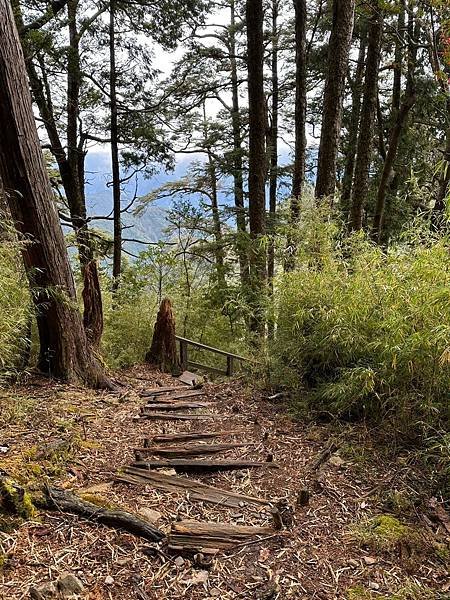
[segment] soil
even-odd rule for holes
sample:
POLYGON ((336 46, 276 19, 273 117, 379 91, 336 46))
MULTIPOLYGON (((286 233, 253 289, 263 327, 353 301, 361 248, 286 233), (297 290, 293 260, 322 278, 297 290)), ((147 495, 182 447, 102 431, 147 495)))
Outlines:
POLYGON ((36 378, 2 391, 0 403, 0 467, 12 477, 32 487, 48 479, 55 485, 96 496, 101 500, 137 513, 146 509, 161 530, 168 532, 173 521, 186 519, 262 526, 273 525, 269 506, 243 506, 240 510, 190 501, 187 496, 113 482, 118 469, 134 461, 133 450, 154 434, 224 429, 244 431, 225 441, 249 443, 248 447, 236 448, 216 458, 275 460, 280 469, 257 469, 194 476, 202 482, 248 495, 267 498, 274 504, 282 500, 292 511, 293 522, 271 535, 206 559, 168 554, 163 543, 157 547, 131 535, 66 514, 55 512, 42 513, 8 533, 0 533, 0 554, 6 561, 0 572, 0 598, 6 600, 29 598, 29 587, 56 580, 64 571, 74 574, 84 584, 84 600, 129 599, 265 599, 274 598, 374 600, 394 597, 399 599, 450 598, 448 563, 449 540, 442 500, 433 496, 426 470, 416 454, 379 442, 379 434, 360 424, 312 424, 293 419, 285 400, 272 401, 240 380, 204 384, 204 400, 212 403, 206 411, 225 415, 223 419, 203 421, 149 421, 136 418, 146 401, 139 394, 158 385, 181 385, 177 380, 141 365, 115 375, 125 387, 119 393, 97 392, 36 378), (389 514, 406 525, 415 534, 395 541, 388 547, 360 535, 372 517, 389 514), (332 442, 338 448, 316 469, 312 468, 317 458, 332 442), (298 505, 300 490, 309 490, 309 505, 298 505))

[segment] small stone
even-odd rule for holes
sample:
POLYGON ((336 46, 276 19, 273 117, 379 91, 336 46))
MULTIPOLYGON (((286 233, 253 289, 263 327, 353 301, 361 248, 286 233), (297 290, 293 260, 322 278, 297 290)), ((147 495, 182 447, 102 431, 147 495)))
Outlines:
POLYGON ((374 582, 369 582, 369 583, 368 587, 373 590, 378 590, 380 589, 380 585, 378 583, 374 582))
POLYGON ((58 589, 63 596, 68 597, 83 592, 84 587, 80 580, 74 575, 70 573, 62 573, 58 579, 57 584, 58 589))
POLYGON ((364 556, 363 559, 366 565, 373 565, 377 563, 377 559, 374 557, 368 556, 364 556))
POLYGON ((46 600, 58 597, 58 593, 56 587, 52 582, 48 582, 38 587, 32 585, 29 590, 31 600, 46 600))
POLYGON ((357 568, 361 565, 360 564, 356 559, 349 559, 348 561, 348 565, 353 567, 357 568))
POLYGON ((332 465, 339 468, 345 465, 345 462, 339 455, 335 454, 330 457, 329 462, 332 465))
POLYGON ((174 559, 174 563, 177 567, 181 567, 183 566, 185 561, 184 561, 183 557, 179 556, 178 556, 174 559))
POLYGON ((151 523, 155 523, 161 519, 162 515, 161 513, 157 511, 147 507, 143 507, 138 510, 139 514, 143 517, 149 522, 151 523))
POLYGON ((112 585, 114 584, 114 580, 112 576, 108 575, 105 579, 105 584, 108 585, 112 585))
POLYGON ((212 588, 209 593, 211 597, 215 597, 216 598, 220 597, 221 593, 219 589, 217 588, 212 588))

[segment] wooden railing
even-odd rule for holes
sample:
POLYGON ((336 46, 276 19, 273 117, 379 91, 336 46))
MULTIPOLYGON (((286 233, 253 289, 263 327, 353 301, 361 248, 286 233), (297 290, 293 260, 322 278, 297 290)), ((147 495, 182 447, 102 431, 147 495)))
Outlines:
POLYGON ((180 360, 181 366, 185 371, 190 367, 202 369, 223 375, 232 376, 235 372, 235 361, 248 362, 248 359, 241 356, 196 342, 180 336, 176 336, 176 338, 179 342, 180 346, 180 360), (226 357, 226 369, 221 369, 189 360, 189 346, 202 350, 226 357))

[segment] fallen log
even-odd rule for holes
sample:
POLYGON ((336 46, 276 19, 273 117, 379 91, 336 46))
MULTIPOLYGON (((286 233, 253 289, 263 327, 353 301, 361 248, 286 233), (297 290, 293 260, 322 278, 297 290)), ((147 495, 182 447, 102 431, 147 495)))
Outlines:
POLYGON ((246 431, 238 430, 230 430, 226 431, 204 432, 181 433, 156 435, 151 438, 144 439, 144 446, 147 448, 150 442, 163 443, 170 442, 193 441, 205 439, 211 439, 219 437, 224 437, 234 435, 244 435, 246 431))
POLYGON ((212 419, 216 419, 227 418, 231 415, 216 414, 208 413, 196 414, 176 413, 152 412, 147 413, 142 413, 137 419, 158 420, 191 420, 212 419))
POLYGON ((244 504, 249 504, 268 505, 269 501, 263 498, 253 497, 244 495, 213 487, 194 480, 172 475, 168 475, 154 471, 148 471, 133 467, 125 467, 124 470, 116 475, 116 481, 130 484, 151 486, 169 492, 182 493, 188 493, 191 500, 211 503, 233 508, 237 508, 244 504))
POLYGON ((150 446, 135 449, 135 453, 148 455, 163 456, 167 458, 172 458, 192 456, 198 456, 218 453, 237 448, 245 447, 254 444, 246 443, 230 443, 228 444, 200 444, 188 446, 150 446))
POLYGON ((203 408, 211 406, 211 403, 207 402, 185 402, 181 401, 183 402, 155 403, 156 404, 149 403, 141 409, 144 414, 150 411, 160 410, 171 411, 182 409, 196 409, 203 408))
POLYGON ((313 473, 317 471, 331 456, 334 453, 338 450, 338 447, 334 441, 331 441, 325 448, 310 464, 307 469, 308 472, 313 473))
POLYGON ((177 386, 164 386, 153 388, 141 393, 141 396, 158 395, 173 392, 179 393, 181 391, 189 389, 186 385, 179 385, 177 386))
POLYGON ((150 541, 159 542, 164 538, 165 534, 146 521, 128 512, 118 509, 105 508, 84 500, 73 493, 64 489, 48 486, 31 494, 5 474, 0 473, 0 505, 2 510, 27 520, 35 517, 36 507, 43 510, 57 511, 74 514, 92 521, 123 530, 150 541))
POLYGON ((132 463, 132 467, 143 469, 173 468, 178 472, 212 472, 221 471, 240 470, 252 468, 279 468, 278 464, 271 462, 241 461, 237 460, 228 460, 217 461, 213 460, 173 459, 155 460, 137 461, 132 463))
POLYGON ((117 509, 109 509, 100 507, 95 504, 83 500, 74 494, 66 490, 53 487, 47 487, 44 507, 48 509, 75 514, 84 518, 109 526, 126 531, 135 535, 151 541, 158 542, 165 537, 164 533, 149 523, 138 517, 128 512, 117 509))
POLYGON ((172 551, 194 551, 230 549, 234 547, 258 536, 274 535, 274 530, 269 527, 263 527, 241 526, 219 523, 203 523, 189 520, 172 523, 170 533, 168 537, 168 549, 172 551))

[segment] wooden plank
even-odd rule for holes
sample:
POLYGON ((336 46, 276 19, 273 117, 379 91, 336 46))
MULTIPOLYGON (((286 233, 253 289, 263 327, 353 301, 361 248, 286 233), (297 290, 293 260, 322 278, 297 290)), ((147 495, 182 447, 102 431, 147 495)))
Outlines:
POLYGON ((237 470, 241 470, 253 468, 279 468, 278 464, 271 462, 243 461, 239 460, 212 460, 178 459, 153 460, 137 461, 131 464, 134 467, 145 469, 172 468, 179 472, 195 472, 199 473, 206 472, 211 472, 237 470))
POLYGON ((181 402, 161 403, 154 403, 156 404, 149 403, 145 406, 141 408, 142 412, 145 414, 151 411, 155 411, 162 410, 171 411, 183 409, 196 409, 203 408, 211 406, 211 403, 207 402, 185 402, 181 402))
POLYGON ((227 444, 196 444, 184 446, 147 446, 143 448, 134 449, 136 453, 148 455, 163 456, 167 458, 171 458, 191 456, 198 456, 218 453, 237 448, 244 447, 255 444, 249 443, 231 443, 227 444))
POLYGON ((198 384, 202 379, 199 375, 186 370, 178 377, 178 380, 185 384, 190 386, 198 384))
POLYGON ((249 540, 274 534, 276 532, 270 527, 241 526, 222 523, 203 523, 189 520, 172 523, 168 541, 169 549, 175 549, 178 551, 186 550, 221 549, 230 549, 249 540))
POLYGON ((213 487, 191 479, 172 475, 168 475, 154 471, 148 471, 132 467, 125 467, 123 471, 116 476, 116 480, 120 482, 130 483, 136 485, 147 485, 170 492, 179 493, 188 493, 191 500, 206 502, 233 508, 241 507, 241 503, 247 504, 268 505, 269 501, 267 499, 248 496, 213 487))
MULTIPOLYGON (((164 395, 165 400, 178 400, 188 398, 197 397, 205 395, 205 391, 199 390, 193 390, 191 391, 188 390, 184 391, 175 391, 175 393, 168 395, 164 395)), ((155 396, 155 392, 149 392, 145 391, 141 392, 140 396, 145 398, 146 397, 150 397, 155 396)), ((156 394, 156 397, 163 395, 161 394, 156 394)), ((163 394, 169 394, 168 392, 163 394)))
POLYGON ((189 389, 186 385, 178 385, 176 386, 159 386, 146 391, 146 394, 151 395, 155 395, 173 392, 177 392, 189 389))
POLYGON ((213 438, 230 436, 235 435, 245 435, 246 432, 242 430, 227 430, 229 431, 198 432, 167 434, 156 435, 150 438, 147 438, 143 441, 146 448, 150 443, 158 443, 190 441, 213 439, 213 438))
POLYGON ((209 413, 195 414, 177 413, 155 412, 151 412, 147 413, 142 413, 137 419, 158 420, 181 420, 185 421, 190 420, 215 419, 227 418, 231 415, 215 414, 209 413))

